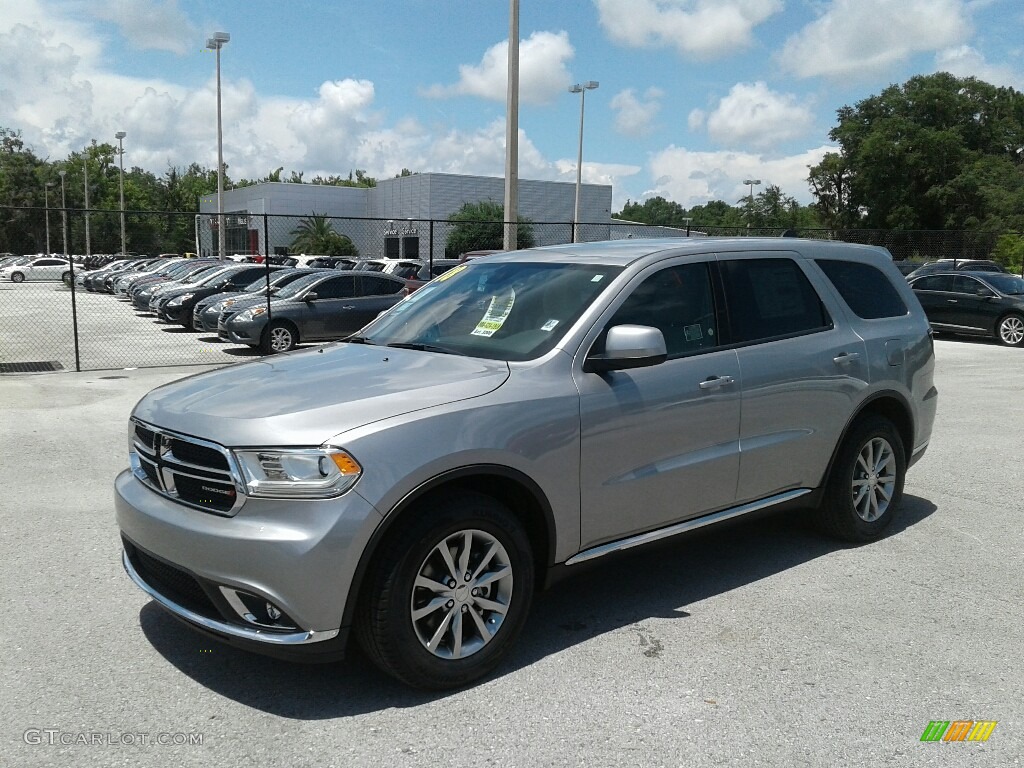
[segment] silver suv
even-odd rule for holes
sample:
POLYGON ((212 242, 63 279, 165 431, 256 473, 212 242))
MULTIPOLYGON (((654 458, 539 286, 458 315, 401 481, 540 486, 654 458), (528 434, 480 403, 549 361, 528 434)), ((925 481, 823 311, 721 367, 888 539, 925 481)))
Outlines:
POLYGON ((340 657, 351 630, 379 667, 414 686, 448 689, 477 680, 495 668, 522 630, 534 591, 591 560, 761 509, 811 509, 825 529, 849 541, 879 538, 898 512, 906 471, 928 446, 936 405, 933 344, 922 308, 886 252, 875 248, 812 240, 702 239, 597 242, 498 254, 454 268, 400 302, 343 343, 204 373, 155 389, 131 413, 130 468, 116 478, 116 505, 127 573, 151 598, 195 628, 244 647, 288 658, 326 660, 340 657))

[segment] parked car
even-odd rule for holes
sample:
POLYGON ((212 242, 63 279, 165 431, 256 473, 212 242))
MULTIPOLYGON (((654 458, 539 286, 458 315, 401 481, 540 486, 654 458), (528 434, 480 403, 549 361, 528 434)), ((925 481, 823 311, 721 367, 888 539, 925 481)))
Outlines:
POLYGON ((156 311, 156 301, 164 294, 182 287, 198 284, 212 275, 226 268, 224 261, 217 260, 212 262, 208 262, 191 265, 189 270, 170 279, 144 288, 132 297, 133 306, 141 311, 156 311))
POLYGON ((62 280, 66 274, 70 277, 71 264, 67 259, 44 256, 45 257, 32 259, 26 262, 0 268, 0 280, 9 280, 15 283, 20 283, 26 281, 45 281, 49 280, 56 281, 62 280))
POLYGON ((410 292, 418 289, 431 280, 448 271, 461 263, 458 259, 436 259, 430 264, 423 264, 416 273, 406 278, 410 292))
POLYGON ((300 343, 341 339, 355 332, 406 296, 407 290, 405 281, 388 275, 354 272, 338 272, 333 270, 325 274, 311 275, 296 281, 273 296, 268 307, 264 304, 253 306, 226 317, 218 324, 218 335, 226 341, 258 347, 266 354, 289 351, 300 343))
POLYGON ((926 262, 908 274, 907 279, 950 270, 961 270, 991 272, 1007 272, 1004 268, 996 262, 991 260, 959 259, 941 259, 936 261, 926 262))
MULTIPOLYGON (((218 322, 222 312, 229 307, 239 311, 267 300, 267 279, 265 275, 252 282, 240 292, 217 294, 203 299, 196 304, 193 313, 193 325, 196 330, 216 333, 218 329, 218 322)), ((269 288, 271 295, 275 295, 279 289, 308 275, 322 273, 324 269, 306 268, 286 268, 277 268, 270 273, 269 288)))
POLYGON ((1017 347, 1024 345, 1024 278, 1004 273, 984 273, 959 271, 936 273, 910 279, 910 285, 921 304, 933 328, 937 331, 965 335, 993 337, 1005 345, 1017 347))
POLYGON ((193 310, 198 301, 217 294, 228 293, 239 293, 257 278, 265 276, 267 267, 263 265, 240 264, 224 268, 214 272, 207 278, 165 293, 161 297, 155 308, 159 319, 181 325, 188 330, 194 330, 193 321, 193 310))
POLYGON ((115 503, 126 571, 159 605, 203 632, 260 652, 318 661, 339 657, 351 632, 374 663, 406 683, 427 688, 453 688, 478 680, 499 665, 524 627, 534 590, 605 556, 758 511, 812 510, 822 527, 846 540, 865 542, 881 537, 897 517, 906 471, 929 446, 937 398, 931 330, 915 296, 883 250, 865 246, 808 240, 681 238, 587 243, 498 254, 451 270, 393 307, 343 343, 205 373, 162 386, 137 404, 131 416, 129 466, 116 480, 115 503))

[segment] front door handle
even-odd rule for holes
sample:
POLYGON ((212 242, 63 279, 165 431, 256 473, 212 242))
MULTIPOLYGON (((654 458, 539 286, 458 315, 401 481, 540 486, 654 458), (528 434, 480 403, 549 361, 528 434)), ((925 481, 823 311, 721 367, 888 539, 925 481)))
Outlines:
POLYGON ((860 353, 854 352, 844 352, 833 358, 834 362, 839 365, 845 365, 857 361, 860 357, 860 353))
POLYGON ((958 303, 958 300, 954 299, 947 299, 947 303, 955 304, 958 303))
POLYGON ((733 377, 726 375, 722 376, 712 376, 705 380, 699 383, 699 388, 706 391, 720 388, 727 385, 731 385, 734 381, 733 377))

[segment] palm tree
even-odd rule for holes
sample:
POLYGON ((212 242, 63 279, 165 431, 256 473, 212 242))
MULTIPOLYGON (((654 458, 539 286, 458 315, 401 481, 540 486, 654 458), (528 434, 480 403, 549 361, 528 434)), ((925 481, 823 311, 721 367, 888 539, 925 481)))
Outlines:
POLYGON ((308 217, 301 219, 296 228, 289 232, 294 238, 290 246, 290 252, 335 256, 358 256, 358 250, 350 238, 337 232, 332 226, 330 220, 324 215, 314 213, 308 217))

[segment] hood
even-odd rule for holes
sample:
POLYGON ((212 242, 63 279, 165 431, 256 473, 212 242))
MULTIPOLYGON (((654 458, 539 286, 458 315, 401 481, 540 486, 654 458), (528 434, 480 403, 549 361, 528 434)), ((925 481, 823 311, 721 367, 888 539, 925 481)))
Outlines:
POLYGON ((197 375, 154 389, 138 403, 132 415, 146 422, 229 446, 316 446, 342 432, 389 417, 487 394, 502 385, 510 375, 506 362, 358 344, 341 343, 332 346, 281 355, 197 375))

